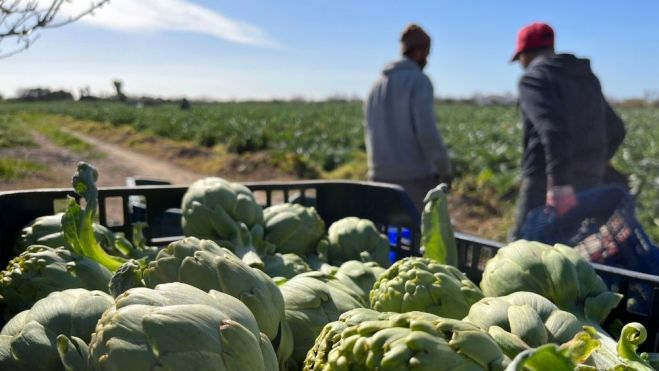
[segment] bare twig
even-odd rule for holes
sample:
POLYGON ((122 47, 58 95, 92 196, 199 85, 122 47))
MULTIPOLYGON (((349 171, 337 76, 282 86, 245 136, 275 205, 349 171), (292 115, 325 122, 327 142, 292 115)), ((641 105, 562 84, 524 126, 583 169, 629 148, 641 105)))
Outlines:
POLYGON ((0 0, 0 43, 12 38, 16 40, 16 46, 9 51, 6 51, 0 48, 0 58, 4 58, 20 52, 30 47, 38 37, 35 33, 38 29, 59 27, 74 22, 87 15, 92 14, 94 10, 110 1, 111 0, 88 0, 88 5, 79 13, 57 21, 56 18, 60 11, 63 5, 72 0, 0 0))

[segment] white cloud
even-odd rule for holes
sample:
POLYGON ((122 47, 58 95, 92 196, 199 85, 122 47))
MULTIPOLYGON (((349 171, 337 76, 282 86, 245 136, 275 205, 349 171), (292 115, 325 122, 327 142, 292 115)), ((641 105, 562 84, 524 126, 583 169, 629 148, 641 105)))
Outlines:
MULTIPOLYGON (((259 46, 274 47, 279 45, 263 30, 257 26, 229 18, 214 11, 192 3, 186 0, 112 0, 100 9, 95 10, 93 15, 83 17, 80 21, 96 27, 124 31, 175 31, 192 32, 210 35, 217 38, 237 43, 259 46)), ((62 12, 64 16, 77 14, 90 2, 77 0, 63 5, 62 12)))

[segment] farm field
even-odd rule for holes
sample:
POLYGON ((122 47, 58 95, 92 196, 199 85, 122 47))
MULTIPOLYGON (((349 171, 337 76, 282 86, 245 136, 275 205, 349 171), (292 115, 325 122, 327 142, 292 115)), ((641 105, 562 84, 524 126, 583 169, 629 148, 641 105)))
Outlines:
MULTIPOLYGON (((182 110, 176 105, 137 107, 119 103, 97 102, 70 102, 66 103, 0 103, 0 153, 4 154, 0 163, 0 181, 5 182, 48 171, 49 167, 28 156, 14 156, 8 149, 35 146, 33 136, 35 132, 90 159, 100 155, 73 134, 78 133, 112 142, 163 158, 201 174, 224 176, 235 179, 330 178, 364 179, 366 168, 361 121, 361 102, 262 102, 193 104, 192 110, 182 110)), ((516 106, 481 106, 462 104, 439 104, 436 110, 441 131, 450 149, 456 172, 452 193, 452 216, 460 220, 464 229, 489 238, 503 240, 512 220, 512 210, 517 192, 521 151, 521 127, 516 106)), ((628 135, 613 162, 618 169, 629 175, 634 189, 637 193, 638 217, 655 241, 659 239, 659 108, 620 108, 619 112, 627 124, 628 135)))

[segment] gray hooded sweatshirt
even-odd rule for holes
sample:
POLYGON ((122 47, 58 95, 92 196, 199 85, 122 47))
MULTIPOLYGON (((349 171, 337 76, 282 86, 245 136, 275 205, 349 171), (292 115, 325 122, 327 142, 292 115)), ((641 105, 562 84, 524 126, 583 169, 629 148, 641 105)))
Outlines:
POLYGON ((415 62, 406 58, 387 65, 374 85, 364 105, 365 142, 368 157, 369 177, 376 180, 414 179, 436 174, 443 175, 450 170, 449 160, 445 146, 436 125, 434 110, 434 97, 432 83, 415 62))

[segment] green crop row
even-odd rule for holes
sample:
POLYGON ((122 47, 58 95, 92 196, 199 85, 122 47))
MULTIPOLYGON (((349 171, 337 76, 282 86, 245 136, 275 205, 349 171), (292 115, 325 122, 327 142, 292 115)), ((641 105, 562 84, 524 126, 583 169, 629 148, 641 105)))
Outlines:
MULTIPOLYGON (((192 110, 182 110, 174 104, 139 107, 119 103, 97 102, 68 102, 70 103, 0 104, 0 112, 26 111, 67 115, 80 119, 103 122, 110 126, 129 125, 144 132, 177 140, 192 141, 207 147, 220 145, 237 154, 265 150, 273 165, 306 178, 320 177, 343 165, 364 161, 364 152, 361 104, 357 102, 254 102, 193 104, 192 110)), ((451 153, 457 176, 453 189, 478 212, 484 215, 510 216, 518 188, 522 133, 517 109, 513 106, 481 106, 461 104, 437 105, 438 123, 451 153)), ((620 113, 627 125, 628 135, 621 149, 614 159, 614 164, 623 172, 629 174, 634 188, 641 191, 637 198, 639 219, 655 240, 659 240, 659 130, 655 130, 659 117, 659 108, 619 109, 620 113)))

